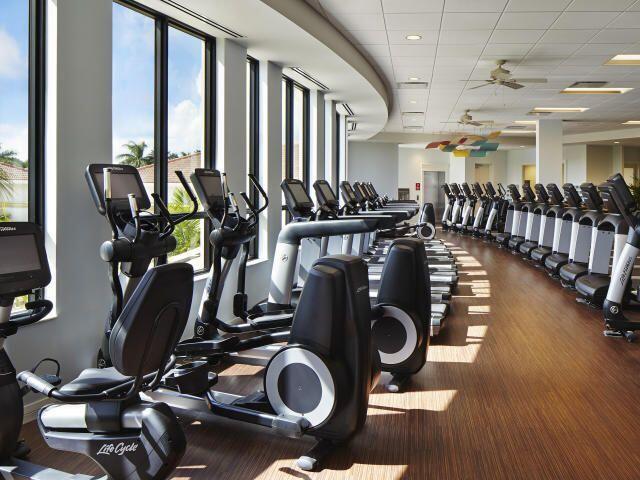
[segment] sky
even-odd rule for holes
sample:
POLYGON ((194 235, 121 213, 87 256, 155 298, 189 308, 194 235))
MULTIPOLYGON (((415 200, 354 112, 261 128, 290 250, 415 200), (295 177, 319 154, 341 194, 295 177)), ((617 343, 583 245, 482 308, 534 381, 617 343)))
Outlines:
MULTIPOLYGON (((145 141, 151 148, 153 144, 154 96, 154 24, 152 19, 114 3, 113 8, 113 139, 114 157, 123 151, 122 145, 130 141, 145 141)), ((0 143, 3 149, 16 150, 21 160, 27 160, 28 126, 28 2, 24 0, 0 0, 0 143)), ((170 28, 169 41, 169 150, 176 152, 202 150, 203 122, 203 41, 178 30, 170 28)))
POLYGON ((24 0, 0 0, 0 143, 3 149, 9 149, 17 151, 21 159, 27 158, 28 133, 28 2, 24 0))

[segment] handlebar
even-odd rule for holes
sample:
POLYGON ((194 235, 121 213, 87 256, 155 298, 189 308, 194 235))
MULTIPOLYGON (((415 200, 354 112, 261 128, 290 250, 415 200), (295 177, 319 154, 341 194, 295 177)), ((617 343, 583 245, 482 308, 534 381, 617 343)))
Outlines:
POLYGON ((29 302, 25 305, 26 311, 12 315, 9 324, 14 327, 23 327, 38 322, 47 316, 53 309, 53 304, 51 301, 43 299, 29 302))

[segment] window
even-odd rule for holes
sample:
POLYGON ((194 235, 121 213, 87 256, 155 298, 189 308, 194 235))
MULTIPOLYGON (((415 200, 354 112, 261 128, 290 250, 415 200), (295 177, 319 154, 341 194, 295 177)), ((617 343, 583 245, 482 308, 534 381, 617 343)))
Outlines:
MULTIPOLYGON (((45 94, 45 0, 3 0, 0 4, 0 107, 0 222, 15 221, 30 221, 44 226, 44 188, 45 94)), ((16 299, 15 310, 23 309, 27 296, 16 299)))
POLYGON ((283 90, 282 111, 282 177, 302 180, 309 189, 309 181, 308 176, 309 164, 309 90, 297 84, 285 76, 282 86, 283 90))
MULTIPOLYGON (((175 172, 181 170, 187 179, 195 168, 215 166, 215 39, 154 11, 128 1, 124 0, 113 3, 113 134, 114 162, 137 166, 148 193, 157 192, 173 214, 178 215, 189 211, 192 205, 175 172)), ((209 269, 211 262, 208 234, 212 226, 204 213, 199 213, 196 218, 179 224, 174 233, 178 246, 169 256, 169 261, 185 261, 191 263, 197 271, 209 269)), ((166 259, 158 259, 162 264, 166 259)))
MULTIPOLYGON (((168 30, 168 113, 167 195, 169 212, 178 214, 189 212, 192 208, 191 200, 180 183, 175 171, 182 171, 187 179, 195 169, 204 167, 203 147, 204 133, 204 40, 171 26, 168 30)), ((177 226, 174 235, 177 240, 177 247, 169 256, 169 261, 190 262, 196 271, 204 269, 204 245, 209 238, 203 238, 204 228, 204 219, 195 219, 183 222, 177 226)))
POLYGON ((154 145, 155 59, 155 23, 153 18, 114 2, 113 6, 112 101, 112 118, 114 162, 135 166, 139 171, 149 196, 155 191, 155 175, 156 171, 154 145))
MULTIPOLYGON (((258 61, 252 58, 247 59, 246 105, 247 161, 247 171, 259 178, 259 115, 258 111, 259 101, 259 66, 258 61)), ((259 254, 259 231, 254 240, 252 240, 249 251, 250 258, 257 258, 259 254)), ((257 206, 260 199, 257 189, 247 186, 252 203, 257 206)))

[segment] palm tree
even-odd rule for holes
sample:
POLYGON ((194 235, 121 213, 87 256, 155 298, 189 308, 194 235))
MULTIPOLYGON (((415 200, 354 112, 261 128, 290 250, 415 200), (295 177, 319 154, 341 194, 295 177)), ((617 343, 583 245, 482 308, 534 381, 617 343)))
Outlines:
POLYGON ((0 200, 4 198, 8 199, 12 195, 13 191, 13 186, 6 170, 1 167, 2 162, 0 162, 0 200))
POLYGON ((127 153, 120 154, 116 157, 121 163, 139 168, 145 165, 153 164, 154 159, 154 154, 152 149, 150 153, 145 155, 145 151, 147 147, 146 142, 142 141, 138 143, 134 141, 130 141, 122 146, 127 149, 127 153))

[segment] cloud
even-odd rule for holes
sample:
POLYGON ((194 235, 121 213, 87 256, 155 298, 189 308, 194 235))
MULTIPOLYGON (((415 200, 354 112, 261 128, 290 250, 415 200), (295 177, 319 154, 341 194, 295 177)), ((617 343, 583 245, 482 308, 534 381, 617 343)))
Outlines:
POLYGON ((18 158, 22 160, 28 160, 28 126, 0 123, 0 143, 3 150, 15 150, 18 154, 18 158))
POLYGON ((169 150, 178 153, 184 151, 191 152, 197 149, 202 150, 203 136, 203 108, 201 103, 200 107, 190 100, 185 100, 172 107, 169 113, 169 150))
POLYGON ((20 48, 16 40, 4 30, 0 29, 0 45, 2 46, 0 49, 0 77, 13 78, 18 78, 26 74, 27 70, 27 59, 21 55, 20 48))

